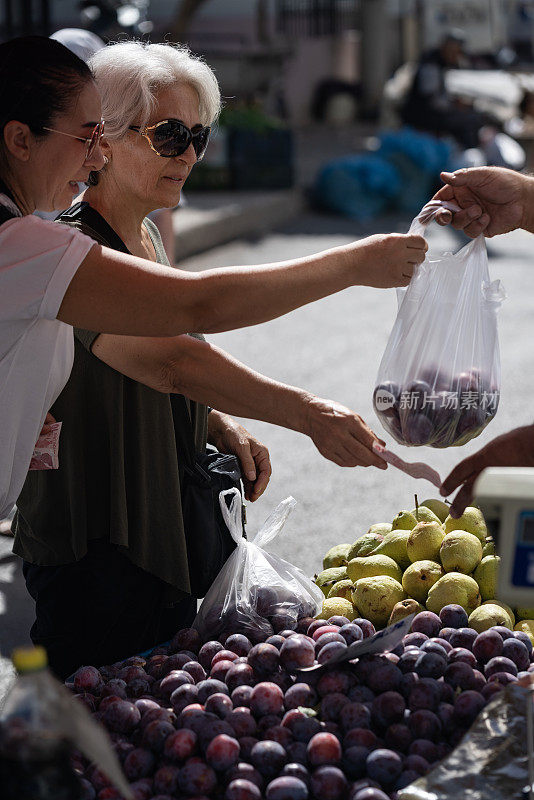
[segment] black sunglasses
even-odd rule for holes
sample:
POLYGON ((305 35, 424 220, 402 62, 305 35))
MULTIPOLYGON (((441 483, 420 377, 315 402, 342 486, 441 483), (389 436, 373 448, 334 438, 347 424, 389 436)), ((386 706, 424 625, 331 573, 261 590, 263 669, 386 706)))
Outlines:
POLYGON ((181 121, 174 119, 167 119, 150 126, 129 126, 129 130, 136 131, 146 138, 152 150, 160 156, 170 158, 183 154, 192 143, 198 161, 202 160, 208 144, 211 128, 207 126, 197 125, 190 129, 181 121))

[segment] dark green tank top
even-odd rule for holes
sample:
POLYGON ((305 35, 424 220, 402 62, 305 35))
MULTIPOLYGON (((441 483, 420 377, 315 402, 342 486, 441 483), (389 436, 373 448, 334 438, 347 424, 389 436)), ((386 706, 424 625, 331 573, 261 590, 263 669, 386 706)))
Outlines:
MULTIPOLYGON (((183 422, 183 415, 178 412, 178 396, 160 393, 117 372, 92 354, 91 348, 99 333, 75 328, 75 359, 70 379, 50 411, 62 424, 58 470, 29 472, 17 505, 14 552, 33 564, 55 565, 80 560, 87 551, 87 540, 105 538, 124 549, 125 554, 136 564, 169 584, 169 598, 175 600, 190 589, 180 495, 180 456, 176 427, 183 422)), ((118 249, 115 233, 98 213, 86 203, 80 203, 58 219, 90 236, 100 243, 118 249)), ((196 448, 200 452, 205 449, 207 433, 207 407, 188 401, 196 448)), ((151 237, 159 263, 169 265, 158 230, 151 220, 145 219, 144 223, 151 237)))

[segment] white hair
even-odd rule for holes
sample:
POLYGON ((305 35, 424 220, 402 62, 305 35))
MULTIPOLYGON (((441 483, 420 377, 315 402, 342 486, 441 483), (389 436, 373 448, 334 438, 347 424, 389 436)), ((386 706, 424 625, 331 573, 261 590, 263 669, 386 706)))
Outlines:
POLYGON ((139 41, 122 41, 108 45, 95 54, 88 62, 92 70, 102 98, 102 115, 106 125, 106 137, 112 140, 123 138, 130 124, 146 125, 154 108, 159 91, 175 83, 186 84, 195 89, 199 97, 199 120, 204 125, 211 125, 216 119, 220 111, 221 103, 220 92, 216 77, 210 67, 199 57, 192 54, 187 46, 170 43, 153 44, 139 41))

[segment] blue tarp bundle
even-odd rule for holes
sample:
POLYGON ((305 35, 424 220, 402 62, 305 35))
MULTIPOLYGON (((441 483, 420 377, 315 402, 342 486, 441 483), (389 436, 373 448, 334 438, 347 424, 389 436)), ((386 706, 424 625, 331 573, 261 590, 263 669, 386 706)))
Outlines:
POLYGON ((409 128, 404 128, 398 131, 389 131, 381 135, 379 148, 377 152, 346 156, 330 162, 322 168, 315 183, 314 194, 318 205, 358 221, 366 221, 389 209, 398 209, 415 214, 430 197, 441 172, 449 167, 451 147, 447 142, 409 128))
POLYGON ((319 204, 323 207, 359 221, 371 219, 386 209, 402 188, 402 182, 398 170, 383 158, 375 153, 343 157, 330 162, 322 168, 315 185, 315 195, 319 204))
POLYGON ((407 157, 416 166, 428 174, 439 176, 440 171, 447 167, 451 154, 451 146, 449 142, 435 137, 429 134, 421 133, 407 126, 399 130, 383 132, 380 136, 380 143, 379 154, 386 158, 391 155, 401 153, 407 157))

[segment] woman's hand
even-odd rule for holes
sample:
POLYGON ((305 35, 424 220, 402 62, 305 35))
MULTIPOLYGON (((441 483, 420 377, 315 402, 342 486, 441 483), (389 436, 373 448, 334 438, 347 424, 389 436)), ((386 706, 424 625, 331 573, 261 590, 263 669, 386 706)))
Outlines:
POLYGON ((423 236, 418 235, 393 233, 373 235, 345 247, 349 259, 356 257, 361 260, 361 268, 358 272, 359 277, 356 283, 379 288, 386 288, 404 286, 408 285, 413 275, 416 266, 423 262, 429 246, 423 236))
POLYGON ((212 409, 208 416, 208 441, 217 447, 220 452, 232 454, 238 457, 241 464, 246 499, 252 502, 256 501, 266 489, 272 472, 270 458, 268 449, 230 416, 212 409))
POLYGON ((373 442, 377 442, 385 446, 384 442, 376 436, 359 415, 337 402, 311 396, 307 404, 305 425, 303 431, 310 437, 321 454, 326 458, 343 467, 372 466, 387 470, 387 463, 372 450, 373 442))

